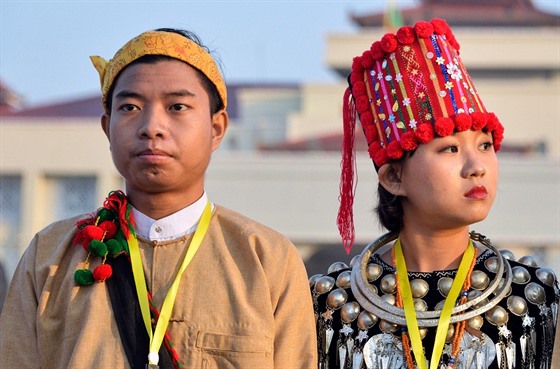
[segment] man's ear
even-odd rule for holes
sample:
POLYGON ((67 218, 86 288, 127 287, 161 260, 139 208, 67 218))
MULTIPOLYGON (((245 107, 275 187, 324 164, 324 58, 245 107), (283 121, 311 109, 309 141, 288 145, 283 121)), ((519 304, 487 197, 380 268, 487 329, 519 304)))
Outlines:
POLYGON ((380 167, 378 173, 379 183, 390 193, 396 196, 405 196, 406 194, 404 187, 405 186, 401 186, 401 178, 402 168, 400 164, 392 162, 394 163, 387 163, 380 167))
POLYGON ((227 112, 223 109, 213 114, 212 119, 212 137, 213 141, 212 146, 212 151, 216 150, 220 145, 227 130, 229 119, 227 112))
POLYGON ((102 115, 101 120, 101 126, 104 132, 108 139, 110 139, 110 134, 109 130, 110 122, 110 116, 106 113, 102 115))

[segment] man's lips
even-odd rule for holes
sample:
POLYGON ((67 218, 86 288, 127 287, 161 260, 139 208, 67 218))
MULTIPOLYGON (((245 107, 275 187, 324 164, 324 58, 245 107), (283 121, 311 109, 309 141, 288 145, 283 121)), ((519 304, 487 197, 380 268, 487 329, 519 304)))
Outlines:
POLYGON ((162 150, 156 149, 148 149, 141 151, 136 155, 141 156, 171 156, 170 154, 162 150))
POLYGON ((137 152, 137 158, 146 163, 152 164, 156 164, 165 162, 171 158, 172 158, 172 155, 165 151, 157 149, 148 149, 137 152))
POLYGON ((488 192, 486 188, 483 186, 476 186, 472 188, 471 188, 468 192, 464 194, 465 197, 475 199, 484 199, 488 196, 488 192))

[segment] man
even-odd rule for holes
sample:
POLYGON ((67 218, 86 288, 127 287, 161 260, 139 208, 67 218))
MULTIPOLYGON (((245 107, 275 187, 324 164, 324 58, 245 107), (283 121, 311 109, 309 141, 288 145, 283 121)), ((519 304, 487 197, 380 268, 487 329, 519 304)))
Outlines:
POLYGON ((15 274, 0 321, 0 368, 310 368, 316 367, 313 309, 304 266, 293 245, 275 231, 210 202, 204 189, 204 176, 213 151, 219 147, 228 126, 226 87, 215 62, 194 34, 184 31, 161 29, 141 34, 124 45, 110 61, 91 57, 100 75, 105 112, 100 123, 109 140, 114 164, 125 179, 126 193, 112 192, 94 216, 57 222, 38 233, 25 253, 15 274))

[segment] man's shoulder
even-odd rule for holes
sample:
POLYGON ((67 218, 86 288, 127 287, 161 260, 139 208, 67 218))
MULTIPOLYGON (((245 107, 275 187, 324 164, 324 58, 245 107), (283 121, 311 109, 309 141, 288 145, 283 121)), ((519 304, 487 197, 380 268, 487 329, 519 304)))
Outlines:
POLYGON ((217 220, 224 231, 230 231, 235 232, 245 237, 254 237, 265 238, 290 244, 292 243, 282 234, 278 231, 251 218, 228 208, 219 205, 215 205, 215 215, 217 220))
POLYGON ((87 213, 55 221, 51 223, 36 233, 38 237, 46 237, 61 236, 75 233, 76 229, 77 229, 76 225, 78 221, 87 217, 87 213))

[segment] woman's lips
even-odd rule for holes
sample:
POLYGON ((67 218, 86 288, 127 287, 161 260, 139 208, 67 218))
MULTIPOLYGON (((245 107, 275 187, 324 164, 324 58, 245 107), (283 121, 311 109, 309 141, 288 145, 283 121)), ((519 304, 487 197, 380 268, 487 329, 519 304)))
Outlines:
POLYGON ((464 194, 465 197, 475 199, 483 199, 487 198, 488 194, 488 193, 487 189, 483 186, 476 186, 472 188, 471 188, 468 192, 464 194))

